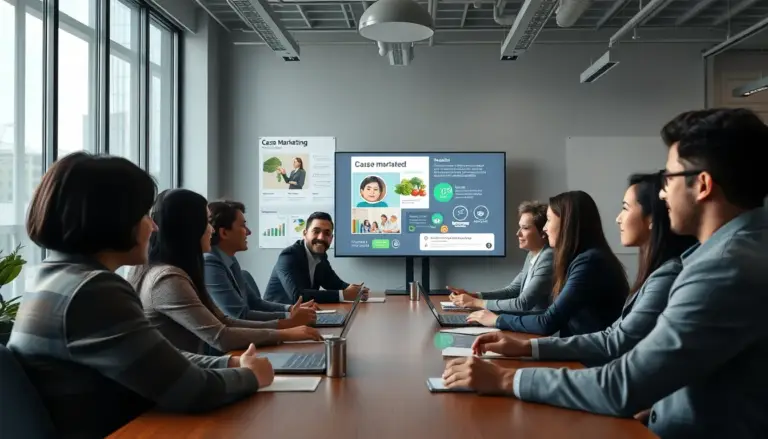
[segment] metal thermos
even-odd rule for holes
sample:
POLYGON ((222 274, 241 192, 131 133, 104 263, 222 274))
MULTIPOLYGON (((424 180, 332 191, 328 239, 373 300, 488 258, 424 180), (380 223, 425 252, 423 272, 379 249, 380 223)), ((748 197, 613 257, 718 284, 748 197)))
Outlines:
POLYGON ((417 282, 410 282, 409 289, 409 297, 411 301, 418 301, 420 295, 419 286, 417 282))
POLYGON ((337 337, 332 337, 325 340, 327 368, 326 369, 326 374, 328 377, 339 378, 346 376, 346 339, 337 337))

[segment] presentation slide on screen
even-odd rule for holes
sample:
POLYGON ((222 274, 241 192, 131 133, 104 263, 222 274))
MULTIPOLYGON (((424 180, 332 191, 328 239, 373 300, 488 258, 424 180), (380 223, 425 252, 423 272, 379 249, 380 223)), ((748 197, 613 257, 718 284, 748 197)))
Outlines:
POLYGON ((335 189, 335 255, 340 256, 503 256, 505 252, 505 156, 503 152, 479 153, 339 153, 335 155, 336 184, 335 189))

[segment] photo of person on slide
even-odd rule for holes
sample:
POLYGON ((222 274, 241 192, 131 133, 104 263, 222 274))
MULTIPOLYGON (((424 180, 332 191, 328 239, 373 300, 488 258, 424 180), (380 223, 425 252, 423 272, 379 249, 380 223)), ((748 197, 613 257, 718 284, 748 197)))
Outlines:
POLYGON ((286 174, 286 170, 282 167, 278 167, 277 171, 284 181, 285 183, 289 184, 289 189, 303 189, 306 176, 306 172, 304 168, 303 160, 299 157, 295 157, 293 160, 293 169, 289 175, 286 174))
POLYGON ((379 208, 388 207, 387 203, 382 200, 386 197, 386 185, 383 179, 374 175, 369 175, 362 180, 360 184, 360 194, 363 200, 357 204, 357 207, 379 208))

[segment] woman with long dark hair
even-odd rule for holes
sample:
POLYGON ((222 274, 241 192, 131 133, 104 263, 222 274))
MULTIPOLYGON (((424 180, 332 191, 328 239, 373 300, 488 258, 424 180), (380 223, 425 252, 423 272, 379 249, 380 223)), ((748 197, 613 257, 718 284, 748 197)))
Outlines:
POLYGON ((624 306, 621 315, 610 327, 601 331, 568 338, 549 337, 523 341, 515 340, 505 346, 505 352, 545 360, 577 361, 593 366, 605 364, 629 351, 653 329, 659 316, 666 306, 672 285, 682 269, 681 254, 698 242, 694 237, 678 235, 671 231, 667 205, 657 196, 662 187, 662 177, 658 174, 636 174, 629 177, 629 186, 625 193, 620 214, 617 219, 621 234, 621 241, 625 247, 639 247, 639 269, 629 298, 624 306))
POLYGON ((592 197, 582 191, 570 191, 550 198, 545 229, 550 245, 554 250, 553 285, 553 302, 545 311, 534 314, 519 315, 505 314, 498 316, 486 310, 474 312, 468 317, 468 321, 507 330, 545 335, 552 335, 559 331, 560 336, 569 336, 594 332, 606 328, 619 316, 629 290, 624 268, 611 250, 604 235, 598 209, 592 197))
POLYGON ((149 248, 149 264, 136 267, 129 273, 128 280, 138 292, 148 319, 178 348, 185 351, 201 353, 206 351, 206 344, 218 351, 223 352, 247 348, 249 344, 262 345, 276 344, 282 341, 323 340, 315 328, 303 326, 286 329, 278 329, 284 320, 275 320, 266 322, 232 319, 217 308, 207 291, 204 279, 203 253, 210 250, 211 227, 208 220, 209 213, 207 200, 197 193, 184 189, 175 189, 161 193, 157 198, 152 209, 152 218, 159 228, 151 237, 149 248))

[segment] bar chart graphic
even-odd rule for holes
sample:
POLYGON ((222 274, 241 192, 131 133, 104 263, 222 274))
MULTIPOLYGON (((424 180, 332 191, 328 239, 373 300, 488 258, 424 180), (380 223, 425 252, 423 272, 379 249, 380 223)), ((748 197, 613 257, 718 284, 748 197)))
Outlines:
POLYGON ((282 237, 286 236, 285 224, 280 224, 273 227, 268 228, 263 231, 262 236, 269 237, 282 237))

